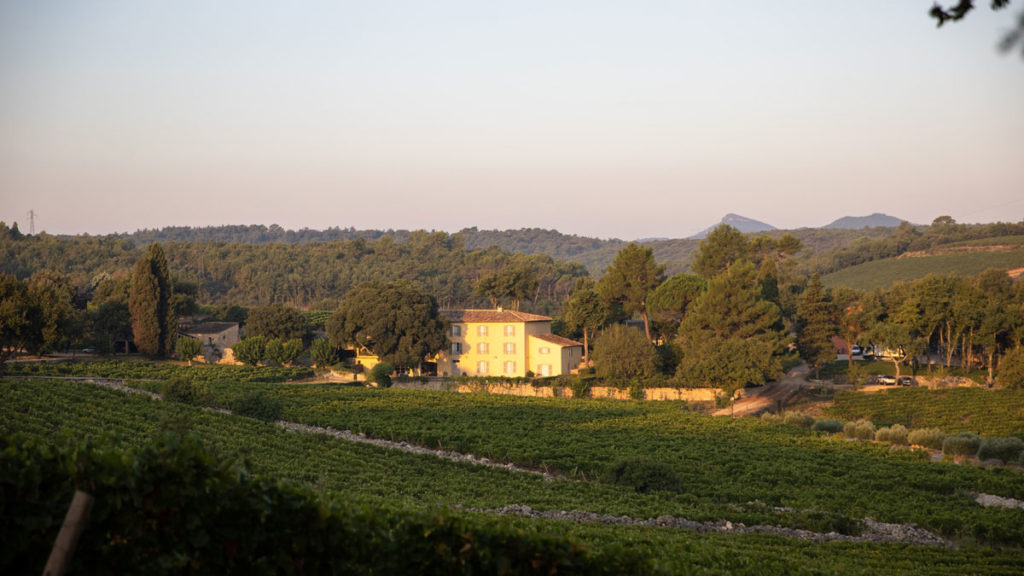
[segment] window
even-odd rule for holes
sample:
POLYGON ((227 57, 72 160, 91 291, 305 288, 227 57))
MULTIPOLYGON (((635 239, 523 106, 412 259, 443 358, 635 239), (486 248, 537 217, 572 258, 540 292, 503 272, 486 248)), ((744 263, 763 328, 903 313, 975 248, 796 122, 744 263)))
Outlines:
POLYGON ((514 362, 508 361, 504 363, 504 372, 507 374, 514 374, 516 371, 516 363, 514 362))
POLYGON ((506 325, 504 328, 504 335, 507 336, 514 336, 515 334, 515 326, 513 325, 506 325))
POLYGON ((451 344, 451 353, 454 354, 461 354, 462 352, 462 344, 457 342, 451 344))
POLYGON ((551 365, 540 365, 539 368, 540 375, 543 377, 546 377, 551 375, 551 365))
POLYGON ((488 343, 482 342, 477 344, 477 353, 482 354, 484 354, 488 353, 489 349, 488 343))
POLYGON ((488 362, 484 361, 480 361, 477 365, 477 374, 488 374, 488 362))
POLYGON ((488 334, 488 327, 485 325, 479 325, 477 330, 478 336, 487 336, 488 334))
POLYGON ((462 327, 459 325, 454 325, 452 326, 451 327, 451 333, 452 337, 461 337, 462 327))
POLYGON ((510 343, 504 343, 504 353, 507 354, 515 354, 516 350, 516 346, 515 343, 508 342, 510 343))
POLYGON ((549 354, 550 352, 550 348, 548 347, 540 347, 539 349, 539 353, 542 354, 549 354))

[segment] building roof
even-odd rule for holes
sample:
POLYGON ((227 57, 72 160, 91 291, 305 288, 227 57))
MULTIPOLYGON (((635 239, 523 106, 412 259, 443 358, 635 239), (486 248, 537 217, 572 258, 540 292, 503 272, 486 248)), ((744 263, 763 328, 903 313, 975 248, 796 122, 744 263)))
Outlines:
POLYGON ((517 311, 497 309, 498 310, 488 309, 485 310, 473 309, 467 310, 441 310, 440 314, 450 322, 495 323, 511 323, 528 322, 551 321, 550 317, 517 311))
POLYGON ((552 334, 540 334, 530 336, 558 346, 565 347, 578 346, 582 348, 583 344, 568 338, 552 334))
POLYGON ((239 323, 233 322, 207 322, 189 327, 181 332, 188 334, 216 334, 232 328, 237 328, 239 323))

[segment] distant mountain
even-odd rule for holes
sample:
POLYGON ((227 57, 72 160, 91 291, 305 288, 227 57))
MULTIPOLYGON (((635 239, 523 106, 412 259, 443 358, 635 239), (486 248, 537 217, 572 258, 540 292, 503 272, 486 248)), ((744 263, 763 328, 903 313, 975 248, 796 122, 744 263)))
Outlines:
POLYGON ((903 220, 895 217, 879 213, 875 213, 868 216, 863 216, 857 217, 849 216, 838 219, 822 228, 828 229, 855 229, 879 227, 897 227, 903 220))
POLYGON ((689 237, 695 239, 704 239, 713 229, 721 224, 726 224, 735 228, 744 233, 751 233, 764 232, 776 230, 774 226, 735 214, 730 213, 723 217, 721 221, 699 233, 689 237))

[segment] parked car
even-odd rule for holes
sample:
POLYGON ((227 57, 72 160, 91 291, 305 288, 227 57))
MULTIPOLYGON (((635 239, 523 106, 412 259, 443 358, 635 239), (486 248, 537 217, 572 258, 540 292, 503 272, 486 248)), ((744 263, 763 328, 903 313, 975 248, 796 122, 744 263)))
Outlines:
POLYGON ((874 358, 874 350, 872 346, 867 346, 862 349, 862 354, 863 358, 869 360, 874 358))
POLYGON ((877 383, 880 385, 894 385, 897 383, 895 377, 884 375, 877 377, 877 383))
POLYGON ((862 355, 862 349, 859 345, 856 345, 852 346, 850 351, 851 355, 855 356, 862 355))
POLYGON ((900 386, 916 386, 917 384, 914 378, 907 376, 901 376, 896 383, 900 386))

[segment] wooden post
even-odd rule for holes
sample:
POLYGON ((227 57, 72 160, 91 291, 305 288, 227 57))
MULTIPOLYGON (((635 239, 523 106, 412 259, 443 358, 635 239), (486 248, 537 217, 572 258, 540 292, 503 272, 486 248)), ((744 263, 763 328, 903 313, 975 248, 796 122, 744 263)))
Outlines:
POLYGON ((63 576, 68 568, 79 538, 85 527, 94 501, 94 496, 80 490, 76 490, 60 531, 55 542, 43 573, 44 576, 63 576))

